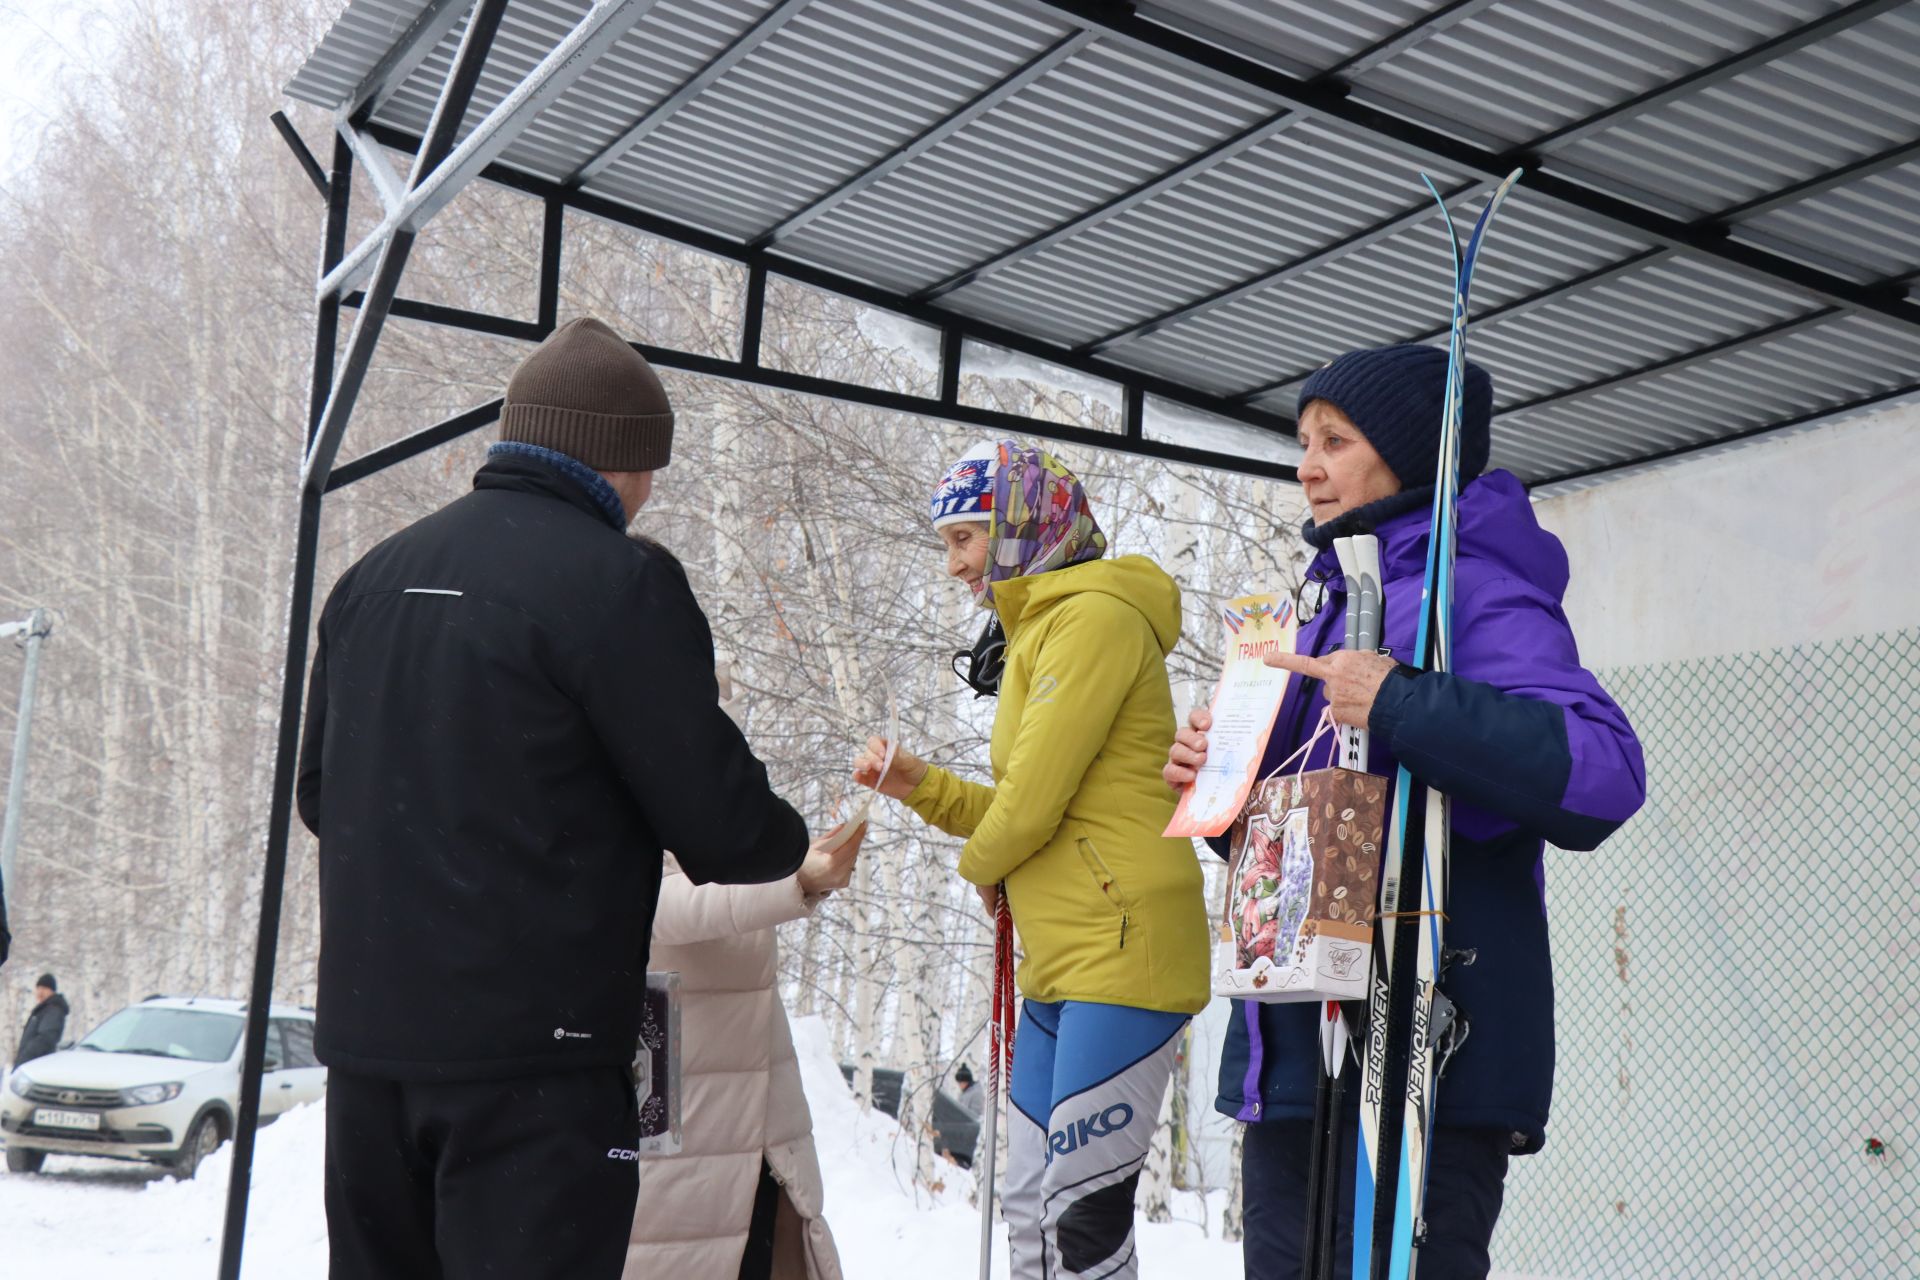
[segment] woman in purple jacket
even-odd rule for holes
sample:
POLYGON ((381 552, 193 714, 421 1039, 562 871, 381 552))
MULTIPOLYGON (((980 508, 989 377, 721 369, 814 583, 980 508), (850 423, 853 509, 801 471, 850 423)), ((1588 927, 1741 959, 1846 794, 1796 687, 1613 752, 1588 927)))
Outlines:
MULTIPOLYGON (((1303 536, 1318 552, 1308 572, 1296 652, 1274 662, 1298 673, 1280 707, 1263 772, 1298 751, 1328 705, 1336 722, 1371 728, 1370 772, 1392 777, 1398 764, 1453 798, 1447 945, 1476 959, 1451 965, 1441 980, 1470 1029, 1439 1082, 1420 1262, 1421 1280, 1485 1277, 1509 1156, 1537 1151, 1544 1144, 1554 1065, 1553 994, 1544 900, 1543 843, 1591 851, 1640 807, 1646 793, 1641 749, 1626 718, 1580 661, 1562 606, 1569 565, 1558 540, 1539 527, 1520 481, 1504 470, 1483 474, 1490 454, 1491 378, 1477 364, 1466 365, 1451 673, 1417 671, 1396 658, 1414 652, 1448 357, 1442 349, 1403 345, 1349 352, 1312 374, 1299 395, 1300 479, 1312 511, 1303 536), (1367 531, 1378 535, 1385 583, 1381 653, 1342 652, 1347 589, 1331 547, 1336 538, 1367 531)), ((1251 1280, 1293 1280, 1301 1274, 1308 1166, 1318 1047, 1314 1005, 1240 1003, 1224 1051, 1216 1109, 1246 1122, 1243 1162, 1245 1275, 1251 1280)), ((1165 777, 1183 787, 1206 756, 1207 712, 1197 709, 1171 749, 1165 777)), ((1344 1278, 1350 1254, 1354 1115, 1339 1125, 1346 1146, 1336 1259, 1344 1278)), ((1309 769, 1333 763, 1331 738, 1312 754, 1309 769)))

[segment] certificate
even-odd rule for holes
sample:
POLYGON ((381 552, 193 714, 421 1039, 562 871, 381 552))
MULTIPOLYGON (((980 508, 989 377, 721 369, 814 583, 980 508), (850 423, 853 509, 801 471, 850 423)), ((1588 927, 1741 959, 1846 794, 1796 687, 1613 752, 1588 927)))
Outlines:
POLYGON ((1213 722, 1208 734, 1208 759, 1182 794, 1165 836, 1216 836, 1228 831, 1252 788, 1291 673, 1264 664, 1269 653, 1294 651, 1297 622, 1291 597, 1283 592, 1238 597, 1224 608, 1225 640, 1222 676, 1210 707, 1213 722))

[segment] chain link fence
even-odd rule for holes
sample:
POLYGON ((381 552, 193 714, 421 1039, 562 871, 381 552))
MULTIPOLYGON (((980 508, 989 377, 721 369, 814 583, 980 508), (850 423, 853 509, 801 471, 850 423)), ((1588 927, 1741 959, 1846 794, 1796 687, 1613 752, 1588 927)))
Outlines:
POLYGON ((1557 988, 1558 1072, 1546 1150, 1515 1162, 1495 1247, 1496 1271, 1557 1280, 1915 1278, 1920 1265, 1920 630, 1825 644, 1613 671, 1602 678, 1630 716, 1645 748, 1650 794, 1646 808, 1596 854, 1548 853, 1548 894, 1557 988))

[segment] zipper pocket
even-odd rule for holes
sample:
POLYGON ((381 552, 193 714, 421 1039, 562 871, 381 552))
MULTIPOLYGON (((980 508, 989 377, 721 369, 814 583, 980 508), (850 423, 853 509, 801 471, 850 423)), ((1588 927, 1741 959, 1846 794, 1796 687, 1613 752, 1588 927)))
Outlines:
POLYGON ((1119 947, 1124 950, 1130 919, 1130 912, 1126 897, 1121 891, 1116 879, 1089 839, 1080 837, 1076 843, 1083 861, 1099 887, 1104 898, 1120 915, 1119 947))

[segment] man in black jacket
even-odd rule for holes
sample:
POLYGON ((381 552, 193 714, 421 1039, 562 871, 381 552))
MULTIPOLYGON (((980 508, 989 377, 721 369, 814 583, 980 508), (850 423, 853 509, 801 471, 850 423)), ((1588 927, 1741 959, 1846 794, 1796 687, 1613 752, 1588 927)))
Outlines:
POLYGON ((52 973, 41 974, 35 985, 35 1007, 30 1011, 14 1057, 15 1066, 55 1052, 64 1034, 66 1021, 70 1008, 64 996, 58 993, 56 978, 52 973))
POLYGON ((558 329, 511 377, 496 443, 469 494, 381 543, 340 578, 321 614, 298 784, 299 813, 320 840, 321 939, 316 1046, 330 1070, 326 1191, 334 1277, 617 1277, 637 1193, 637 1115, 632 1076, 651 925, 667 848, 694 881, 766 882, 792 875, 810 847, 803 819, 770 790, 766 772, 718 701, 711 633, 678 562, 659 546, 623 534, 669 456, 674 416, 655 372, 605 324, 583 318, 558 329))

